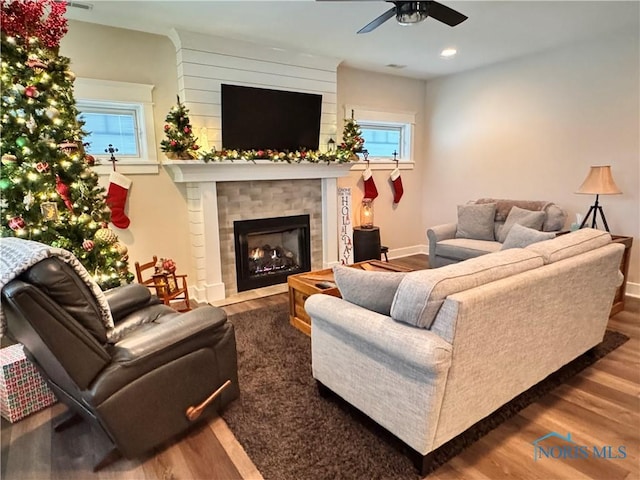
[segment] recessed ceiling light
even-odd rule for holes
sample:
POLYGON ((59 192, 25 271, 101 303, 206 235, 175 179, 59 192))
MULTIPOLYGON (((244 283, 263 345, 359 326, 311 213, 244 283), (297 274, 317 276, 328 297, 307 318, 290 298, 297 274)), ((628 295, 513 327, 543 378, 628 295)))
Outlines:
POLYGON ((456 55, 457 53, 457 49, 453 48, 446 48, 441 51, 440 56, 446 58, 452 57, 456 55))

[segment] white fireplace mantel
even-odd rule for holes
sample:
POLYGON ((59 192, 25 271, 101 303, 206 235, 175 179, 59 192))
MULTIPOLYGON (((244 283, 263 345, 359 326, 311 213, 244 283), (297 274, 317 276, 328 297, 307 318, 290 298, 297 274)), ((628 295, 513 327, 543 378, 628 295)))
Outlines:
POLYGON ((243 181, 320 179, 322 191, 322 222, 323 266, 326 268, 338 262, 338 202, 337 179, 348 175, 352 165, 348 163, 342 164, 272 162, 268 160, 258 160, 254 162, 243 160, 206 163, 199 160, 165 160, 163 164, 175 183, 186 184, 186 189, 193 268, 196 272, 196 283, 190 282, 190 293, 197 301, 208 302, 225 299, 225 288, 222 277, 217 197, 217 182, 243 181))
POLYGON ((239 181, 256 180, 269 180, 325 178, 336 178, 348 175, 352 164, 346 163, 341 164, 333 163, 314 163, 304 162, 298 163, 274 162, 267 160, 255 160, 255 162, 244 160, 205 163, 199 160, 165 160, 163 164, 176 183, 193 182, 239 181))

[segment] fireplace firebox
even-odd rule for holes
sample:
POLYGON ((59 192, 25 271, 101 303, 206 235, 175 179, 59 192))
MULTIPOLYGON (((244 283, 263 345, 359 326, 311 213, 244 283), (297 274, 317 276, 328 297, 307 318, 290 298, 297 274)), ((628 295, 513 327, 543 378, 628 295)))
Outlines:
POLYGON ((310 227, 309 215, 292 216, 249 220, 234 221, 234 230, 237 288, 238 292, 286 282, 288 276, 294 274, 311 270, 310 227))

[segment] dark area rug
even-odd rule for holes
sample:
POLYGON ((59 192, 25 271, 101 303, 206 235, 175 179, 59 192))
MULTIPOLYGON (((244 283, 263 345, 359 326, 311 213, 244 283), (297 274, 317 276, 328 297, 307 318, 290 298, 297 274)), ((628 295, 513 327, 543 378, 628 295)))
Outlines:
MULTIPOLYGON (((409 449, 392 435, 336 396, 325 398, 320 397, 311 369, 310 339, 289 324, 287 303, 278 306, 237 314, 230 317, 236 329, 241 397, 229 406, 222 416, 266 480, 377 479, 416 479, 420 476, 407 455, 409 449)), ((521 410, 628 340, 624 334, 608 330, 602 343, 521 395, 436 451, 433 470, 458 454, 469 445, 521 410)))

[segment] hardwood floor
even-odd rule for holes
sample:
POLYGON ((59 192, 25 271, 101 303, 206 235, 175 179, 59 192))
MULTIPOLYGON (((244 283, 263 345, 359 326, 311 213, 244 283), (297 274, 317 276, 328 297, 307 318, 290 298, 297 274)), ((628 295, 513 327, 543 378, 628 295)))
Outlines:
MULTIPOLYGON (((640 479, 640 300, 627 300, 626 309, 610 319, 609 327, 630 336, 629 341, 537 402, 531 405, 475 443, 429 476, 429 480, 476 479, 640 479), (579 444, 597 445, 626 446, 627 457, 623 459, 544 459, 534 462, 532 441, 552 431, 565 434, 569 431, 579 444)), ((221 418, 210 420, 181 438, 168 443, 146 457, 134 460, 120 460, 95 474, 90 471, 95 460, 92 456, 93 438, 86 424, 79 424, 59 434, 52 431, 52 419, 66 409, 59 404, 12 424, 2 419, 1 479, 10 480, 80 479, 115 480, 258 479, 262 477, 221 418)), ((225 306, 228 315, 288 301, 285 293, 225 306)), ((425 268, 428 260, 424 254, 393 261, 414 268, 425 268)))

